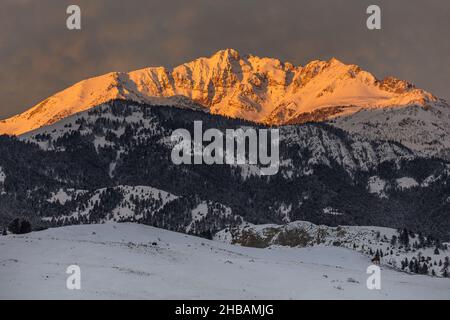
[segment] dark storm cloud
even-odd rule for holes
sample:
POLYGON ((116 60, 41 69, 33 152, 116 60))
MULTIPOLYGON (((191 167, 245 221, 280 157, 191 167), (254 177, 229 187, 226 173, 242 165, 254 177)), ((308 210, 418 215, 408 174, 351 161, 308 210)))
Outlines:
POLYGON ((302 65, 313 59, 328 59, 334 56, 347 63, 355 63, 379 77, 390 75, 409 80, 439 96, 450 100, 450 2, 442 0, 423 1, 419 0, 372 1, 360 0, 316 0, 312 1, 290 0, 144 0, 3 0, 0 6, 0 94, 2 101, 0 108, 0 119, 23 111, 52 94, 82 79, 112 71, 128 71, 148 66, 164 65, 170 67, 200 56, 207 56, 222 48, 234 48, 243 53, 274 57, 302 65), (370 31, 365 27, 366 9, 369 4, 379 4, 382 9, 382 31, 370 31), (82 31, 70 31, 65 28, 66 9, 69 4, 78 4, 82 11, 82 31))

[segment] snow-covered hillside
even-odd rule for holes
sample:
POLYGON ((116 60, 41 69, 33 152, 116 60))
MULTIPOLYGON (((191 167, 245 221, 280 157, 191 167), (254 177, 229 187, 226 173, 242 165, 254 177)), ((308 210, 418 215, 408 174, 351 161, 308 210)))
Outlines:
MULTIPOLYGON (((396 161, 413 158, 415 154, 408 149, 400 145, 386 141, 377 141, 373 142, 357 135, 350 140, 343 139, 330 130, 326 131, 322 127, 310 126, 297 126, 292 125, 280 127, 280 144, 286 143, 288 147, 299 147, 313 150, 310 159, 300 167, 293 166, 292 158, 280 158, 280 172, 288 179, 304 175, 312 174, 309 166, 319 164, 330 166, 332 162, 338 163, 350 171, 361 170, 367 171, 385 161, 396 161)), ((104 133, 94 132, 92 127, 99 123, 111 121, 117 123, 116 128, 108 131, 120 137, 124 136, 126 126, 130 124, 138 125, 139 129, 138 134, 133 138, 137 140, 150 137, 156 133, 162 132, 166 136, 157 142, 172 148, 174 144, 170 138, 171 132, 163 132, 161 124, 151 117, 144 117, 144 112, 140 106, 130 103, 128 116, 124 117, 114 115, 111 109, 111 105, 107 103, 66 118, 51 125, 34 130, 20 136, 20 140, 38 144, 44 150, 53 150, 64 151, 63 147, 55 147, 55 142, 65 135, 77 132, 84 136, 94 135, 94 143, 97 151, 100 147, 110 147, 118 150, 118 158, 110 164, 110 174, 113 175, 116 164, 126 153, 124 149, 108 139, 104 133)), ((239 166, 244 179, 260 173, 259 167, 255 166, 239 166)))
POLYGON ((274 247, 262 249, 240 247, 136 224, 106 224, 64 227, 18 236, 0 236, 0 298, 83 299, 291 299, 450 299, 450 280, 401 273, 382 266, 381 277, 381 290, 368 290, 366 286, 368 275, 366 271, 371 261, 359 253, 348 249, 335 247, 293 248, 274 247), (66 290, 67 267, 75 264, 81 268, 81 290, 66 290))
MULTIPOLYGON (((365 255, 369 258, 373 258, 378 251, 381 265, 388 266, 399 270, 436 276, 443 276, 445 261, 449 261, 450 255, 448 245, 422 235, 402 230, 396 230, 391 228, 368 226, 343 226, 331 227, 323 225, 317 225, 304 221, 296 221, 281 225, 272 224, 262 225, 243 224, 239 227, 225 229, 216 234, 215 239, 227 243, 253 247, 266 248, 272 246, 302 247, 325 246, 332 246, 352 249, 365 255)), ((338 211, 332 208, 326 208, 324 214, 341 215, 338 211)), ((449 266, 447 266, 447 277, 449 270, 449 266)))
MULTIPOLYGON (((178 197, 162 190, 146 186, 118 186, 109 190, 113 192, 117 192, 121 194, 121 198, 110 211, 107 217, 103 218, 101 222, 108 221, 115 221, 120 222, 130 220, 135 221, 139 221, 143 219, 143 213, 144 209, 138 210, 137 206, 139 206, 140 202, 146 201, 145 206, 141 204, 141 206, 148 210, 151 210, 153 214, 161 209, 168 203, 178 198, 178 197)), ((76 209, 68 215, 64 215, 56 217, 56 221, 61 221, 73 219, 77 220, 85 217, 88 221, 89 216, 101 202, 102 197, 106 197, 105 201, 111 201, 111 197, 108 193, 108 188, 104 188, 93 191, 88 197, 84 203, 76 196, 88 194, 89 192, 81 190, 67 190, 61 189, 46 201, 53 202, 58 202, 62 204, 73 201, 77 204, 73 205, 76 209)), ((53 218, 44 218, 44 220, 51 221, 53 218)))
POLYGON ((390 140, 398 142, 409 148, 419 154, 425 156, 438 156, 449 159, 450 155, 450 108, 446 103, 440 102, 424 108, 415 106, 400 108, 361 109, 357 112, 353 114, 338 117, 330 121, 331 124, 344 130, 367 138, 371 140, 390 140))
POLYGON ((116 100, 66 118, 54 124, 30 132, 19 137, 0 137, 0 165, 5 176, 1 226, 7 226, 14 216, 23 216, 24 206, 36 225, 40 225, 43 219, 47 227, 81 223, 122 222, 140 222, 176 231, 188 232, 206 237, 242 219, 252 223, 278 223, 300 220, 329 225, 378 225, 405 228, 449 240, 449 168, 447 163, 439 159, 422 158, 401 144, 385 140, 371 141, 358 135, 354 136, 327 124, 311 124, 280 126, 279 131, 279 174, 266 178, 259 175, 261 165, 211 166, 177 166, 170 160, 174 144, 170 135, 177 129, 192 130, 192 120, 201 120, 207 126, 225 130, 231 128, 257 128, 255 124, 198 111, 185 110, 174 107, 140 104, 123 100, 116 100), (166 201, 153 192, 132 189, 138 186, 177 196, 177 200, 166 201), (198 215, 197 208, 203 202, 208 205, 208 214, 198 215))

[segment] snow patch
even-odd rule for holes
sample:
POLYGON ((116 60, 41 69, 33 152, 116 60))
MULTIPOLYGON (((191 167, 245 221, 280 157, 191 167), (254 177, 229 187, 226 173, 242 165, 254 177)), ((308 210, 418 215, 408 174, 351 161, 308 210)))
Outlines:
POLYGON ((396 179, 397 186, 401 189, 408 189, 413 188, 419 186, 419 183, 414 179, 410 177, 401 177, 403 178, 396 179))
POLYGON ((381 198, 387 198, 387 196, 385 192, 386 182, 384 180, 377 176, 373 176, 368 179, 368 187, 369 193, 378 195, 381 198))
POLYGON ((51 203, 55 203, 58 202, 62 205, 69 201, 72 201, 76 196, 87 192, 86 190, 82 190, 68 189, 67 190, 60 188, 56 193, 52 193, 52 195, 47 201, 51 203))
POLYGON ((326 214, 332 215, 335 216, 339 216, 343 215, 343 213, 335 209, 330 207, 327 207, 323 209, 323 213, 326 214))
POLYGON ((6 178, 6 174, 4 172, 2 167, 0 165, 0 183, 4 184, 2 183, 4 183, 6 178))

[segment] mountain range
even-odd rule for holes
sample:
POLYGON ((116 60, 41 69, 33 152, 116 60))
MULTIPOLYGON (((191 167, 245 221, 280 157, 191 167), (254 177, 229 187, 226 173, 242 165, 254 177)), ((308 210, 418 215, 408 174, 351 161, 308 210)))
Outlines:
POLYGON ((315 121, 327 122, 348 132, 361 134, 370 139, 382 139, 400 142, 409 148, 426 155, 447 157, 450 146, 450 108, 446 102, 406 81, 391 77, 381 80, 356 65, 347 65, 334 58, 327 61, 315 60, 303 66, 298 66, 272 58, 262 58, 251 55, 241 56, 235 49, 225 49, 208 58, 200 58, 171 69, 163 67, 152 67, 130 72, 115 72, 82 81, 46 99, 22 114, 0 121, 0 134, 19 135, 56 122, 66 117, 114 99, 120 99, 149 104, 168 105, 198 109, 215 114, 271 125, 298 124, 315 121))
POLYGON ((169 70, 163 67, 153 67, 127 73, 113 73, 82 81, 52 96, 25 112, 0 122, 0 155, 0 225, 5 226, 16 217, 31 219, 34 228, 72 224, 133 221, 211 238, 223 229, 247 223, 258 224, 266 223, 281 224, 301 220, 330 225, 370 225, 409 229, 442 239, 450 240, 450 108, 446 102, 408 82, 391 77, 381 80, 353 65, 347 65, 335 59, 311 62, 303 67, 273 59, 240 54, 228 48, 208 58, 201 58, 169 70), (174 165, 170 158, 172 148, 171 133, 181 127, 191 132, 195 120, 203 121, 204 129, 213 128, 221 129, 249 127, 262 128, 278 127, 280 131, 280 170, 275 176, 261 177, 257 165, 174 165))

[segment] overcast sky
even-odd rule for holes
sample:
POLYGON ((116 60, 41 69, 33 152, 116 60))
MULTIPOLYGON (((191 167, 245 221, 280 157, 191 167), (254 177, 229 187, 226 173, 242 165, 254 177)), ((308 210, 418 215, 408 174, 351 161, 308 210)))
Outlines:
POLYGON ((418 86, 450 101, 450 0, 397 0, 393 1, 359 0, 156 0, 2 0, 0 4, 0 119, 22 112, 49 96, 83 79, 112 71, 128 71, 145 67, 162 65, 172 67, 200 56, 208 56, 221 49, 234 48, 242 54, 251 53, 255 55, 273 57, 296 64, 304 65, 310 60, 336 57, 344 62, 357 64, 380 78, 391 75, 411 81, 418 86), (382 31, 371 31, 366 28, 366 7, 371 4, 379 4, 382 10, 382 31), (78 4, 82 11, 82 31, 69 31, 66 27, 66 9, 69 4, 78 4))

